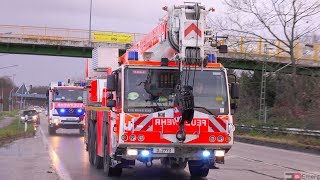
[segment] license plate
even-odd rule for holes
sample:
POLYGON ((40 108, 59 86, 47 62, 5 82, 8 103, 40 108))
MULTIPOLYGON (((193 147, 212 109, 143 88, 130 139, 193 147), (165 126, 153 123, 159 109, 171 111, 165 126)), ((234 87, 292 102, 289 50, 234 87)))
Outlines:
POLYGON ((66 120, 77 120, 74 118, 66 118, 66 120))
POLYGON ((162 147, 164 148, 160 147, 162 148, 153 148, 153 153, 175 153, 175 149, 172 147, 162 147))

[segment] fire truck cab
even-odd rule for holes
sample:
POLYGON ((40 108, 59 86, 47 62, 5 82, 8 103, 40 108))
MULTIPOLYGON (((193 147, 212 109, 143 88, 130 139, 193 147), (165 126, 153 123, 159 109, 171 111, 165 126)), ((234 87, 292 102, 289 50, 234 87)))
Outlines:
POLYGON ((84 134, 84 121, 83 121, 85 114, 85 110, 83 100, 84 89, 83 84, 81 87, 81 83, 73 83, 55 82, 50 83, 50 88, 47 92, 48 108, 48 131, 50 135, 55 134, 57 129, 61 128, 66 129, 79 129, 80 134, 84 134))

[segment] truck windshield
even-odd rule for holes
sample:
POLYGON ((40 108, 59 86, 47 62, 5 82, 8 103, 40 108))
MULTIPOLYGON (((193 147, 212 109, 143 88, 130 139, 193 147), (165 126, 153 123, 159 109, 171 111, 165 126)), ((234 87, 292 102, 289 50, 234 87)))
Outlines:
MULTIPOLYGON (((125 71, 125 90, 124 111, 130 113, 149 113, 169 108, 172 108, 175 96, 175 91, 174 89, 179 79, 179 71, 176 69, 147 69, 127 68, 125 71)), ((204 107, 214 114, 228 114, 228 100, 225 75, 222 70, 197 70, 195 73, 195 77, 193 89, 194 98, 196 107, 204 107)), ((189 75, 189 85, 192 86, 193 82, 194 71, 191 71, 189 75)), ((187 77, 185 73, 183 73, 183 83, 186 76, 187 77)), ((198 108, 196 110, 205 112, 202 108, 198 108)))
POLYGON ((83 102, 83 90, 81 89, 57 89, 58 94, 54 92, 54 101, 57 102, 83 102))

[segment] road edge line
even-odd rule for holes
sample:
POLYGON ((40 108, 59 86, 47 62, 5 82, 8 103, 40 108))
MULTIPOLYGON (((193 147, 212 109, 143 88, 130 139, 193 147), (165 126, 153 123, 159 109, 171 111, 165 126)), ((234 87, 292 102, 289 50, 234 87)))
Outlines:
POLYGON ((58 166, 54 166, 54 167, 56 170, 59 177, 63 180, 72 180, 71 176, 70 175, 63 164, 56 152, 54 151, 52 147, 49 143, 40 125, 39 127, 42 137, 42 139, 44 143, 48 148, 49 153, 51 160, 52 164, 54 160, 55 161, 58 162, 58 166))

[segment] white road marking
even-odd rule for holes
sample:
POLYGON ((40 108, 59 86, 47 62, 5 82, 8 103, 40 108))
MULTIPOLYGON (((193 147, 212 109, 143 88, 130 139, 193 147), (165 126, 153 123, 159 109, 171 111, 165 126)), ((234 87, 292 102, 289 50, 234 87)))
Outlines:
POLYGON ((59 176, 62 180, 72 180, 72 179, 69 173, 65 167, 57 154, 49 143, 48 140, 45 135, 40 125, 39 128, 42 135, 42 139, 45 145, 47 145, 50 157, 55 168, 56 169, 59 176))
POLYGON ((271 163, 264 161, 256 159, 246 157, 242 156, 240 156, 234 155, 237 157, 241 159, 246 160, 252 162, 262 163, 263 164, 276 167, 286 169, 298 171, 303 172, 314 175, 320 175, 319 172, 315 172, 305 171, 303 170, 290 167, 281 165, 275 163, 271 163))
POLYGON ((259 147, 259 148, 270 149, 280 151, 282 152, 295 154, 300 155, 312 157, 314 157, 318 158, 320 156, 318 155, 317 155, 306 153, 296 151, 290 150, 286 150, 278 148, 272 147, 267 146, 259 145, 252 144, 239 142, 235 142, 235 144, 239 144, 247 146, 252 146, 256 148, 259 147))

